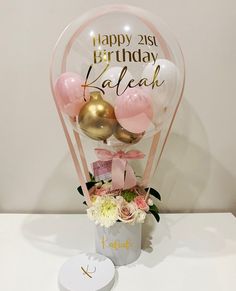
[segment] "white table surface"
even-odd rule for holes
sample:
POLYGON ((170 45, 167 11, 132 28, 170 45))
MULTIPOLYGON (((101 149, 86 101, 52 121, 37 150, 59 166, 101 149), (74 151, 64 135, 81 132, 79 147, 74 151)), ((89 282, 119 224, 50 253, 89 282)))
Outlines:
MULTIPOLYGON (((120 291, 136 291, 140 290, 157 291, 231 291, 236 291, 236 219, 231 213, 223 214, 161 214, 161 222, 157 225, 150 216, 144 228, 143 249, 140 258, 133 264, 117 268, 116 281, 113 290, 120 291)), ((86 215, 50 214, 34 215, 24 214, 0 214, 0 291, 58 291, 57 280, 58 271, 63 263, 70 257, 79 253, 94 250, 93 242, 93 224, 87 220, 86 215)))

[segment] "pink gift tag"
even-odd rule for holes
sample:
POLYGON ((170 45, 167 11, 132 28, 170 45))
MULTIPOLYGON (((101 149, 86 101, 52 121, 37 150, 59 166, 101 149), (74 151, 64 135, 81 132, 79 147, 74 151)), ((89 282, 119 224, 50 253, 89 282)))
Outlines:
POLYGON ((112 160, 107 161, 103 161, 99 160, 93 163, 92 162, 93 171, 95 179, 95 181, 107 180, 111 180, 112 176, 111 174, 112 166, 112 160))

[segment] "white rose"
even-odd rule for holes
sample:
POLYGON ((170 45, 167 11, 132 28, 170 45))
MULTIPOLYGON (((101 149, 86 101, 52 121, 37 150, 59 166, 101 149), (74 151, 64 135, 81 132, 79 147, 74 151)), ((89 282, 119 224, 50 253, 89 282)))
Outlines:
POLYGON ((138 209, 136 213, 136 222, 139 223, 144 223, 146 216, 146 212, 142 210, 138 209))

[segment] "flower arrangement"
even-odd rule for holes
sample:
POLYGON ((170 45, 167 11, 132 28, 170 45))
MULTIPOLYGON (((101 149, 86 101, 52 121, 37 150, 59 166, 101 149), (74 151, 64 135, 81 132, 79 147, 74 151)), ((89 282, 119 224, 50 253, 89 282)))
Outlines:
MULTIPOLYGON (((159 211, 152 198, 151 199, 151 195, 160 200, 161 200, 160 194, 156 190, 152 188, 144 188, 141 186, 137 185, 129 189, 123 190, 122 189, 114 190, 112 188, 112 181, 102 181, 104 180, 98 182, 94 181, 94 177, 91 175, 92 180, 86 184, 88 189, 89 189, 92 205, 87 209, 87 213, 90 220, 94 221, 96 225, 107 227, 107 228, 112 226, 117 222, 121 222, 132 225, 136 223, 143 223, 148 213, 153 214, 158 223, 159 221, 159 211)), ((78 187, 78 190, 81 195, 83 195, 82 187, 78 187)), ((86 204, 85 200, 83 204, 86 204)))

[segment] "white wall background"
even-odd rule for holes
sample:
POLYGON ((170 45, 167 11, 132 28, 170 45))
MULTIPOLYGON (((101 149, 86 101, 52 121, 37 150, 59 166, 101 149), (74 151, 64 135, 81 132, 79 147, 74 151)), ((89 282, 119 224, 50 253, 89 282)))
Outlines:
POLYGON ((37 0, 6 1, 0 0, 0 43, 1 47, 0 64, 0 118, 0 212, 78 212, 83 208, 76 192, 77 182, 76 176, 50 92, 48 70, 53 46, 63 28, 72 20, 92 7, 108 3, 126 3, 136 5, 150 10, 164 20, 179 40, 185 57, 187 77, 184 99, 154 182, 162 194, 163 200, 161 207, 162 211, 230 211, 236 213, 236 113, 236 2, 232 0, 201 0, 197 1, 181 0, 177 1, 165 0, 108 1, 52 0, 37 0))

